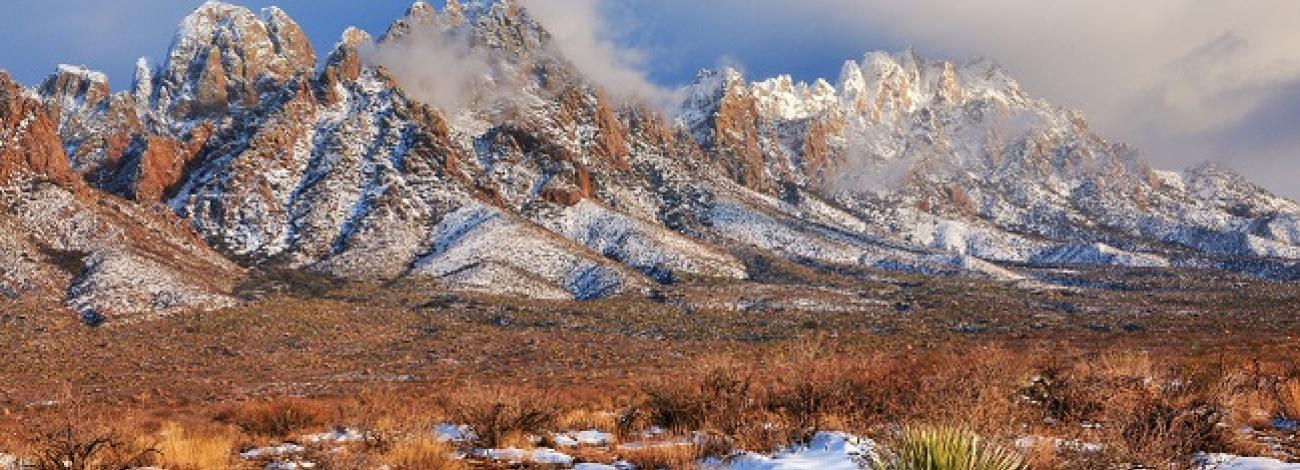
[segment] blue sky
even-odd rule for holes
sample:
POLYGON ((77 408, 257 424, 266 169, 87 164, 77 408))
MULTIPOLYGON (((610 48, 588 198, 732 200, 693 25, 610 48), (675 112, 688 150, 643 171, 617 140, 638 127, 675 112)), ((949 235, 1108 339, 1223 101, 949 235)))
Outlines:
MULTIPOLYGON (((1169 0, 980 0, 521 0, 554 32, 562 32, 591 70, 604 70, 612 81, 638 82, 641 88, 674 87, 688 82, 699 69, 726 63, 743 69, 752 80, 787 72, 799 79, 835 78, 843 62, 874 50, 898 51, 911 46, 924 56, 962 62, 984 55, 1001 63, 1032 94, 1083 111, 1103 136, 1139 146, 1158 167, 1178 169, 1211 159, 1224 163, 1281 194, 1300 199, 1300 48, 1300 2, 1291 0, 1213 1, 1169 0)), ((82 64, 108 73, 115 89, 127 88, 136 58, 144 55, 155 61, 165 53, 176 25, 200 0, 10 0, 0 23, 0 66, 24 83, 35 84, 60 63, 82 64)), ((348 25, 379 34, 410 5, 410 0, 231 0, 255 9, 276 4, 298 20, 323 55, 348 25)))
MULTIPOLYGON (((137 57, 150 57, 152 64, 164 55, 179 21, 203 2, 199 0, 10 0, 6 6, 6 14, 0 20, 0 56, 0 65, 23 83, 36 84, 61 63, 83 65, 108 73, 114 89, 128 88, 137 57)), ((284 9, 298 21, 319 49, 328 50, 347 26, 354 25, 373 32, 381 32, 411 4, 411 0, 257 0, 231 2, 257 9, 274 5, 284 9)))
MULTIPOLYGON (((698 70, 725 62, 742 67, 757 77, 785 73, 808 80, 837 74, 843 61, 876 49, 899 50, 907 44, 869 35, 808 35, 801 32, 818 19, 811 14, 783 16, 761 9, 740 9, 738 17, 719 22, 733 4, 690 5, 695 14, 682 15, 688 2, 633 0, 612 0, 599 7, 610 23, 604 25, 620 44, 648 52, 654 60, 647 61, 646 74, 656 82, 673 87, 690 81, 698 70), (755 29, 729 27, 757 19, 764 25, 755 29)), ((178 22, 203 0, 17 0, 0 21, 0 44, 15 45, 0 48, 0 65, 23 83, 36 84, 61 63, 83 65, 108 73, 115 89, 127 88, 137 57, 149 57, 154 64, 165 53, 178 22)), ((275 5, 287 11, 304 29, 323 56, 347 26, 357 26, 378 36, 412 4, 411 0, 227 0, 254 9, 275 5)), ((442 0, 431 2, 441 8, 442 0)))

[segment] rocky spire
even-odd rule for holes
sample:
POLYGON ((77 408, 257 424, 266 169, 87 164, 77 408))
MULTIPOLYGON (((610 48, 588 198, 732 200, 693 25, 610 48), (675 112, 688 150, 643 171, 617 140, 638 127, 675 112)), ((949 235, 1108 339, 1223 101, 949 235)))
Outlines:
POLYGON ((318 79, 320 85, 319 92, 323 102, 328 105, 336 103, 341 99, 339 87, 342 83, 353 82, 359 78, 364 66, 361 55, 360 48, 373 43, 371 35, 363 30, 350 26, 344 33, 327 59, 318 79))
POLYGON ((146 57, 142 57, 137 60, 134 74, 131 94, 141 108, 147 107, 151 104, 154 85, 153 72, 146 57))

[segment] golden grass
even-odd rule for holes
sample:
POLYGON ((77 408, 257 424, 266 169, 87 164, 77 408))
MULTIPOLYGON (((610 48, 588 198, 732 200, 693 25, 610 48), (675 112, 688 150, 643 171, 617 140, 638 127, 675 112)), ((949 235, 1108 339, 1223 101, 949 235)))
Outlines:
POLYGON ((618 415, 607 411, 600 411, 583 408, 568 410, 559 414, 555 424, 558 430, 588 430, 593 429, 605 432, 615 432, 618 428, 618 415))
POLYGON ((452 454, 453 450, 447 443, 439 441, 431 436, 422 436, 413 439, 397 442, 379 457, 381 463, 389 466, 394 470, 457 470, 469 468, 464 461, 456 458, 452 454))
POLYGON ((619 455, 620 459, 639 469, 658 469, 687 470, 699 468, 698 462, 702 451, 694 445, 661 445, 659 446, 648 446, 635 449, 619 449, 619 455))
POLYGON ((229 432, 196 433, 184 429, 179 423, 167 422, 157 434, 155 447, 158 452, 154 465, 171 470, 206 470, 228 468, 230 467, 238 436, 229 432))
POLYGON ((1300 419, 1300 378, 1295 378, 1287 381, 1279 387, 1278 397, 1282 410, 1289 419, 1300 419))

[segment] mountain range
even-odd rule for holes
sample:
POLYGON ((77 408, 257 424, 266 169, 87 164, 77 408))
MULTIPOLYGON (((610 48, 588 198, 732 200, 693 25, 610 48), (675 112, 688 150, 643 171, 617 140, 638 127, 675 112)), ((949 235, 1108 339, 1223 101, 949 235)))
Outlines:
POLYGON ((871 53, 845 64, 836 82, 798 83, 786 75, 753 83, 733 69, 702 71, 669 108, 610 94, 563 56, 544 27, 514 0, 449 1, 442 11, 418 1, 378 39, 359 29, 346 30, 332 50, 320 56, 296 23, 277 7, 258 12, 218 2, 207 2, 182 21, 163 63, 139 62, 129 90, 114 92, 105 75, 64 65, 32 89, 0 76, 0 296, 12 302, 65 305, 88 323, 139 321, 182 310, 220 308, 240 304, 239 284, 259 271, 285 270, 350 281, 429 281, 450 290, 558 300, 583 300, 650 293, 662 285, 702 282, 745 282, 760 277, 763 257, 848 273, 875 270, 981 278, 1030 286, 1061 284, 1059 273, 1086 267, 1225 271, 1271 281, 1300 281, 1300 206, 1213 164, 1173 173, 1149 167, 1138 150, 1108 141, 1090 129, 1084 115, 1033 97, 995 63, 983 59, 960 65, 906 53, 871 53), (415 52, 430 47, 453 53, 459 61, 424 62, 415 52), (428 99, 430 87, 453 91, 455 101, 428 99))

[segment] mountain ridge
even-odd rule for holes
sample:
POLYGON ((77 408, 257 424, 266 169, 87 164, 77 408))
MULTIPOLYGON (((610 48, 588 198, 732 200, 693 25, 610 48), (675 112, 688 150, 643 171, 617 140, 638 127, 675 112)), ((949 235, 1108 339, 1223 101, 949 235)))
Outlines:
POLYGON ((174 308, 212 308, 234 304, 236 281, 249 270, 286 268, 357 281, 431 280, 451 289, 573 300, 647 292, 658 286, 708 278, 742 282, 753 275, 737 253, 754 250, 808 265, 971 276, 1038 285, 1053 283, 1034 269, 1061 265, 1226 270, 1274 280, 1300 280, 1300 207, 1218 167, 1204 166, 1180 173, 1155 171, 1133 150, 1092 133, 1083 115, 1031 97, 991 60, 976 60, 963 66, 902 54, 873 53, 846 63, 837 82, 796 83, 788 75, 751 83, 735 70, 707 71, 682 91, 683 104, 667 115, 641 103, 614 100, 549 45, 549 32, 513 1, 451 3, 441 11, 418 1, 376 43, 368 33, 351 27, 322 61, 297 24, 277 7, 256 14, 242 7, 209 1, 183 20, 164 63, 153 70, 141 60, 129 91, 112 93, 103 74, 66 66, 29 91, 0 76, 5 124, 26 123, 0 134, 0 178, 15 196, 41 194, 52 205, 123 227, 160 227, 177 239, 166 256, 152 256, 146 242, 116 239, 127 249, 113 252, 103 242, 76 249, 48 241, 57 230, 16 215, 25 203, 10 198, 0 227, 13 236, 12 254, 76 250, 79 269, 43 256, 20 256, 0 266, 0 285, 7 296, 53 298, 90 320, 144 318, 174 308), (374 62, 376 48, 400 51, 443 46, 482 67, 463 93, 470 101, 453 109, 419 101, 425 83, 374 62), (149 288, 129 286, 141 270, 161 273, 149 288), (103 206, 132 214, 124 221, 106 217, 103 206), (47 193, 79 194, 90 206, 47 193), (206 270, 219 273, 217 283, 195 278, 206 270))

